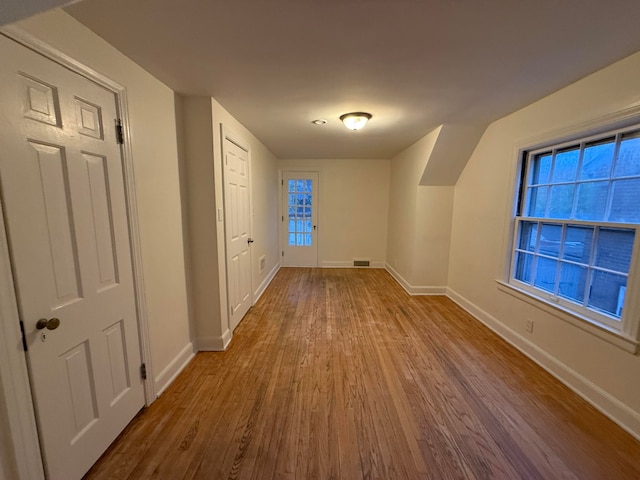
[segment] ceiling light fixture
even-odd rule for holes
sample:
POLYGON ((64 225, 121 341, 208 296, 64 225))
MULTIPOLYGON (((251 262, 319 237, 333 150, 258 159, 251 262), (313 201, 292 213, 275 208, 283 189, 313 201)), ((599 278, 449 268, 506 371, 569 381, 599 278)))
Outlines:
POLYGON ((340 120, 343 122, 346 127, 352 130, 358 130, 364 127, 366 124, 372 117, 371 113, 361 112, 352 112, 340 116, 340 120))
POLYGON ((327 124, 327 120, 323 119, 314 119, 316 120, 312 120, 311 123, 317 125, 323 125, 327 124))

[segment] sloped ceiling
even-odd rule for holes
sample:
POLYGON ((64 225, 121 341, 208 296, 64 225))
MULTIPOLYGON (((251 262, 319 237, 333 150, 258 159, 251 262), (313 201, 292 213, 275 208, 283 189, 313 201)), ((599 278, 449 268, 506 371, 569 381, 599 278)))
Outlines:
POLYGON ((85 0, 65 10, 176 91, 183 94, 213 96, 280 158, 389 158, 441 124, 464 124, 476 132, 489 122, 522 107, 586 75, 640 50, 640 2, 636 0, 482 0, 237 0, 85 0), (350 132, 341 125, 337 117, 348 111, 368 111, 374 117, 363 131, 350 132), (328 120, 327 126, 315 126, 309 122, 319 117, 328 120))
POLYGON ((62 6, 78 0, 0 0, 0 26, 8 24, 35 14, 52 8, 62 6))

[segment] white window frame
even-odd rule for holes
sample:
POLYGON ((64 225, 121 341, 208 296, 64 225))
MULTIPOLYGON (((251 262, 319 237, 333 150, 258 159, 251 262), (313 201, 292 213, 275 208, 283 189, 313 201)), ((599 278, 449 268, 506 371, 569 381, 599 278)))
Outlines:
POLYGON ((517 160, 512 171, 513 186, 509 214, 508 230, 505 234, 507 249, 502 279, 497 279, 498 289, 539 308, 561 319, 593 334, 631 353, 637 353, 640 349, 640 225, 605 222, 585 222, 576 220, 524 217, 519 215, 518 206, 525 187, 529 166, 528 157, 543 152, 589 142, 611 135, 640 129, 640 107, 636 106, 589 122, 520 142, 515 151, 517 160), (524 283, 514 278, 515 259, 518 237, 519 223, 527 220, 570 225, 591 225, 595 226, 634 229, 636 233, 626 289, 625 306, 620 320, 607 319, 606 315, 601 316, 589 309, 577 309, 576 304, 524 283))

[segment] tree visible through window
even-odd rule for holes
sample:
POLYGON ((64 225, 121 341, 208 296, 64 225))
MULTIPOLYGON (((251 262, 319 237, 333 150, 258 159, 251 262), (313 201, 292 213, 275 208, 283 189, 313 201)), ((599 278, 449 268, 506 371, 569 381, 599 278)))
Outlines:
POLYGON ((623 317, 633 253, 640 222, 640 129, 614 132, 573 144, 554 146, 528 153, 525 160, 517 217, 511 283, 548 299, 598 322, 618 328, 623 317))

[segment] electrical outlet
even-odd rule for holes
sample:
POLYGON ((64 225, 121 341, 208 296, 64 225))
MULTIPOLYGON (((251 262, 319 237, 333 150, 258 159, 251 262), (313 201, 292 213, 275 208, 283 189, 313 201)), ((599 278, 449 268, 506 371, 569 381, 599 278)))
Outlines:
POLYGON ((533 320, 529 319, 527 319, 526 326, 526 330, 528 333, 532 333, 533 332, 534 322, 533 320))

